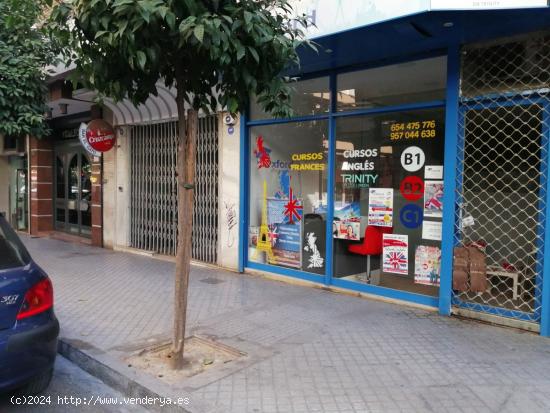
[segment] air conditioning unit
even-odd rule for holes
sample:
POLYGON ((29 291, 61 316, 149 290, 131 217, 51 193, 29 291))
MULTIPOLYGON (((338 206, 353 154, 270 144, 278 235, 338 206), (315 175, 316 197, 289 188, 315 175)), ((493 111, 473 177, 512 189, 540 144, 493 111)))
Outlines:
POLYGON ((25 137, 14 137, 10 136, 0 135, 0 156, 21 155, 25 154, 25 137))

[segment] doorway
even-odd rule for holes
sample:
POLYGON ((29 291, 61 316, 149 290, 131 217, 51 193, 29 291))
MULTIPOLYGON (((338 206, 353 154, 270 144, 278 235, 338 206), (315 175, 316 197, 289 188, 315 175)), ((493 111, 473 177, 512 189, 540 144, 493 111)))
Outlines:
POLYGON ((15 219, 14 221, 16 230, 22 231, 26 230, 28 225, 27 221, 28 217, 27 178, 27 172, 26 168, 16 169, 16 177, 15 210, 15 219))
POLYGON ((14 156, 9 159, 10 170, 9 191, 9 215, 10 223, 15 230, 22 231, 26 231, 28 227, 28 186, 27 165, 27 161, 26 157, 14 156))
POLYGON ((71 145, 56 148, 55 153, 55 199, 54 210, 55 229, 75 235, 86 237, 91 237, 91 220, 92 216, 91 189, 91 161, 88 154, 80 147, 71 145))

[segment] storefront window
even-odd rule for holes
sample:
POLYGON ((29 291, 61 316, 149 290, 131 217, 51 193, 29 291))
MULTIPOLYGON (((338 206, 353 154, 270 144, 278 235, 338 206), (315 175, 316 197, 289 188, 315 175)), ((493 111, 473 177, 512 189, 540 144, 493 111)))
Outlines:
POLYGON ((386 106, 445 99, 446 79, 446 57, 438 57, 365 70, 341 74, 337 78, 338 91, 337 96, 337 107, 338 111, 365 109, 386 106))
POLYGON ((436 296, 438 292, 441 250, 444 132, 444 109, 431 109, 405 112, 397 112, 380 115, 343 118, 337 119, 336 130, 335 195, 333 231, 334 277, 352 281, 436 296))
MULTIPOLYGON (((293 116, 301 116, 325 114, 328 113, 330 105, 330 90, 328 77, 318 78, 290 83, 294 91, 292 95, 293 116)), ((250 116, 252 120, 261 119, 268 119, 273 117, 269 114, 265 113, 255 99, 251 99, 250 116)))
POLYGON ((323 120, 256 127, 250 128, 250 201, 248 242, 250 262, 267 264, 319 274, 325 274, 326 252, 327 172, 328 121, 323 120))

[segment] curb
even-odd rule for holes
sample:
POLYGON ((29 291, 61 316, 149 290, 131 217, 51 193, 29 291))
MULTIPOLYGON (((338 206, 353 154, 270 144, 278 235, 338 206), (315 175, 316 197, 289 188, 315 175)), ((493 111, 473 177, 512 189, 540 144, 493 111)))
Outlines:
MULTIPOLYGON (((97 349, 80 349, 68 339, 58 338, 58 353, 72 362, 85 371, 103 382, 126 397, 143 399, 148 398, 177 400, 178 398, 189 397, 189 395, 176 394, 168 385, 163 385, 152 377, 140 372, 133 371, 121 362, 97 349)), ((188 410, 189 406, 177 405, 161 405, 160 401, 156 403, 138 403, 142 407, 155 412, 194 413, 198 410, 188 410)))

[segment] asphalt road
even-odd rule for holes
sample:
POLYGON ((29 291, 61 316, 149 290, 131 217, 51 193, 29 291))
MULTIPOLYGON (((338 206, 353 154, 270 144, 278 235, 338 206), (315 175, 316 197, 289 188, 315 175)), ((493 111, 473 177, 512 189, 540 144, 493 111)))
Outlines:
MULTIPOLYGON (((135 404, 126 404, 122 394, 117 392, 61 356, 57 356, 54 376, 50 385, 45 392, 31 400, 35 404, 26 404, 14 405, 15 398, 10 402, 11 395, 0 397, 0 412, 23 412, 27 413, 38 412, 97 412, 101 413, 106 412, 126 413, 133 412, 145 412, 149 411, 135 404), (84 405, 84 400, 92 405, 84 405), (111 404, 104 404, 107 400, 111 404)), ((22 403, 22 399, 17 400, 22 403)))

